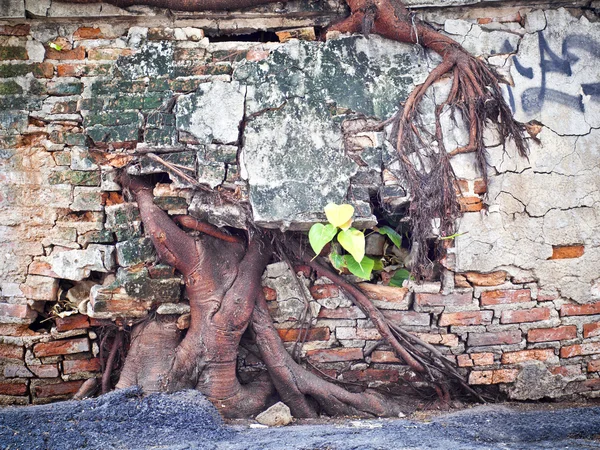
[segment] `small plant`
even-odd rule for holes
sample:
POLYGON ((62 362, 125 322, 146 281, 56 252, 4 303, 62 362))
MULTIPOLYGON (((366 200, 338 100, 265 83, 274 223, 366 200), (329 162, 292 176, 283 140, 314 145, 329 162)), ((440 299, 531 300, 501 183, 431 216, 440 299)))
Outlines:
MULTIPOLYGON (((373 270, 382 270, 383 266, 381 260, 375 260, 365 255, 365 236, 363 232, 351 226, 353 221, 354 207, 348 204, 339 205, 330 203, 323 209, 329 223, 325 224, 319 223, 313 225, 309 232, 309 242, 316 255, 320 254, 324 247, 336 238, 338 246, 334 242, 328 257, 331 263, 339 272, 346 267, 353 275, 369 281, 373 270), (340 246, 348 253, 343 255, 338 251, 340 246)), ((402 237, 394 230, 388 226, 373 229, 388 237, 396 247, 401 247, 402 237)))

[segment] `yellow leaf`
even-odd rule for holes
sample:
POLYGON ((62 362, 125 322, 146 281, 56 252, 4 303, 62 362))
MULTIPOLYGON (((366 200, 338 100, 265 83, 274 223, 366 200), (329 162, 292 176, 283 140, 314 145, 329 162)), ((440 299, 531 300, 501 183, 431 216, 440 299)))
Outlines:
POLYGON ((353 220, 351 217, 347 222, 339 226, 342 230, 345 230, 349 229, 353 221, 353 220))
POLYGON ((354 212, 354 207, 348 204, 337 205, 333 203, 329 203, 324 209, 327 218, 329 222, 336 227, 347 229, 349 225, 345 228, 349 221, 351 223, 354 212))

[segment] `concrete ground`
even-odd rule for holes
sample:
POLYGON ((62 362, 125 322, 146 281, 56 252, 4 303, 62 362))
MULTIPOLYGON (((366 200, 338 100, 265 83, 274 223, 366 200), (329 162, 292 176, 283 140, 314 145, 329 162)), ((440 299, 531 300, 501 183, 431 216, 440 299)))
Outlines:
POLYGON ((345 420, 337 423, 296 425, 280 428, 252 428, 247 425, 225 425, 211 404, 196 391, 186 391, 174 394, 156 394, 144 397, 136 388, 111 393, 96 399, 56 403, 48 405, 25 407, 7 407, 0 410, 0 448, 13 450, 112 449, 233 449, 237 450, 292 449, 346 450, 355 449, 453 449, 600 449, 600 407, 585 407, 548 410, 518 411, 502 406, 482 406, 436 417, 427 422, 398 419, 370 420, 345 420))

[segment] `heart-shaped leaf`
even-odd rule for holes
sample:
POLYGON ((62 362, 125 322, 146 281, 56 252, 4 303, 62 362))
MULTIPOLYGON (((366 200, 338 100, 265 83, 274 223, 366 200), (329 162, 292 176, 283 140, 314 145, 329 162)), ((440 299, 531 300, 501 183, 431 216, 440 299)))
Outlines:
POLYGON ((344 260, 349 271, 354 275, 358 277, 366 280, 370 280, 371 274, 374 264, 374 260, 368 257, 364 257, 360 263, 360 264, 350 255, 344 255, 344 260))
POLYGON ((410 273, 408 270, 404 269, 399 269, 401 270, 396 271, 394 275, 390 280, 389 284, 390 286, 399 287, 403 287, 404 282, 410 278, 410 273))
POLYGON ((396 247, 400 248, 402 244, 402 239, 401 235, 396 232, 395 230, 388 226, 384 226, 380 228, 379 227, 378 232, 383 235, 387 235, 389 239, 393 242, 396 247))
POLYGON ((341 273, 341 271, 346 265, 344 258, 342 255, 340 255, 334 251, 332 251, 329 255, 329 259, 333 267, 341 273))
POLYGON ((309 241, 312 248, 316 255, 319 255, 324 246, 332 240, 335 236, 337 232, 337 228, 330 224, 324 225, 320 223, 315 223, 309 231, 309 241))
POLYGON ((348 204, 337 205, 333 203, 329 203, 324 209, 328 222, 338 228, 346 229, 349 228, 351 224, 351 220, 354 213, 354 207, 348 204))
POLYGON ((347 230, 343 230, 339 232, 337 238, 342 247, 352 255, 356 261, 362 261, 365 254, 365 239, 364 234, 360 231, 354 228, 351 228, 347 230))

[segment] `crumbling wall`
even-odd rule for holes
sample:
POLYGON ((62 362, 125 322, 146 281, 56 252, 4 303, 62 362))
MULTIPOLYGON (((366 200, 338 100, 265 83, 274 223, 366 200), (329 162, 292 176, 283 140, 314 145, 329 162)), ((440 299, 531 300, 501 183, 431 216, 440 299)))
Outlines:
MULTIPOLYGON (((140 6, 126 11, 104 5, 67 5, 51 1, 24 3, 33 19, 20 19, 16 6, 0 29, 0 403, 37 403, 70 397, 87 378, 100 376, 106 330, 115 326, 126 327, 150 314, 179 314, 178 327, 186 329, 190 317, 179 274, 158 262, 150 240, 145 237, 136 204, 124 197, 114 175, 124 166, 132 174, 155 174, 160 180, 154 191, 157 203, 171 215, 188 213, 221 226, 245 227, 249 218, 266 227, 302 230, 323 219, 322 207, 330 201, 352 203, 357 209, 357 224, 368 229, 377 223, 369 201, 376 197, 384 204, 405 205, 410 195, 393 173, 395 155, 386 138, 390 130, 364 131, 367 126, 389 117, 438 60, 418 47, 389 42, 378 37, 342 36, 318 43, 310 26, 322 26, 345 11, 339 2, 323 2, 311 10, 305 2, 291 3, 284 19, 268 8, 240 17, 164 13, 140 6), (284 43, 212 39, 216 31, 295 28, 278 34, 284 43), (217 189, 237 202, 215 201, 214 195, 197 189, 199 183, 217 189)), ((400 288, 366 283, 361 286, 390 319, 434 345, 468 372, 470 384, 497 384, 514 399, 585 395, 600 393, 600 342, 599 197, 598 102, 600 81, 594 63, 600 52, 600 28, 591 9, 550 9, 546 4, 499 2, 497 7, 425 8, 419 12, 475 54, 483 56, 509 81, 505 93, 516 115, 541 142, 532 144, 529 160, 516 157, 509 143, 506 152, 489 132, 490 178, 486 187, 472 154, 461 154, 451 160, 459 181, 463 214, 457 239, 449 240, 439 280, 400 288)), ((301 285, 310 301, 311 327, 299 352, 309 366, 341 381, 380 384, 410 379, 410 372, 381 341, 372 323, 327 279, 316 279, 307 267, 297 267, 300 285, 285 262, 268 266, 262 284, 281 338, 293 349, 304 307, 301 285)), ((451 148, 466 142, 465 132, 448 118, 446 126, 453 128, 451 148)), ((249 371, 261 369, 252 354, 240 356, 240 366, 249 371)), ((430 97, 436 101, 449 86, 450 80, 439 84, 430 97)), ((382 243, 371 242, 370 254, 380 256, 382 243)))

